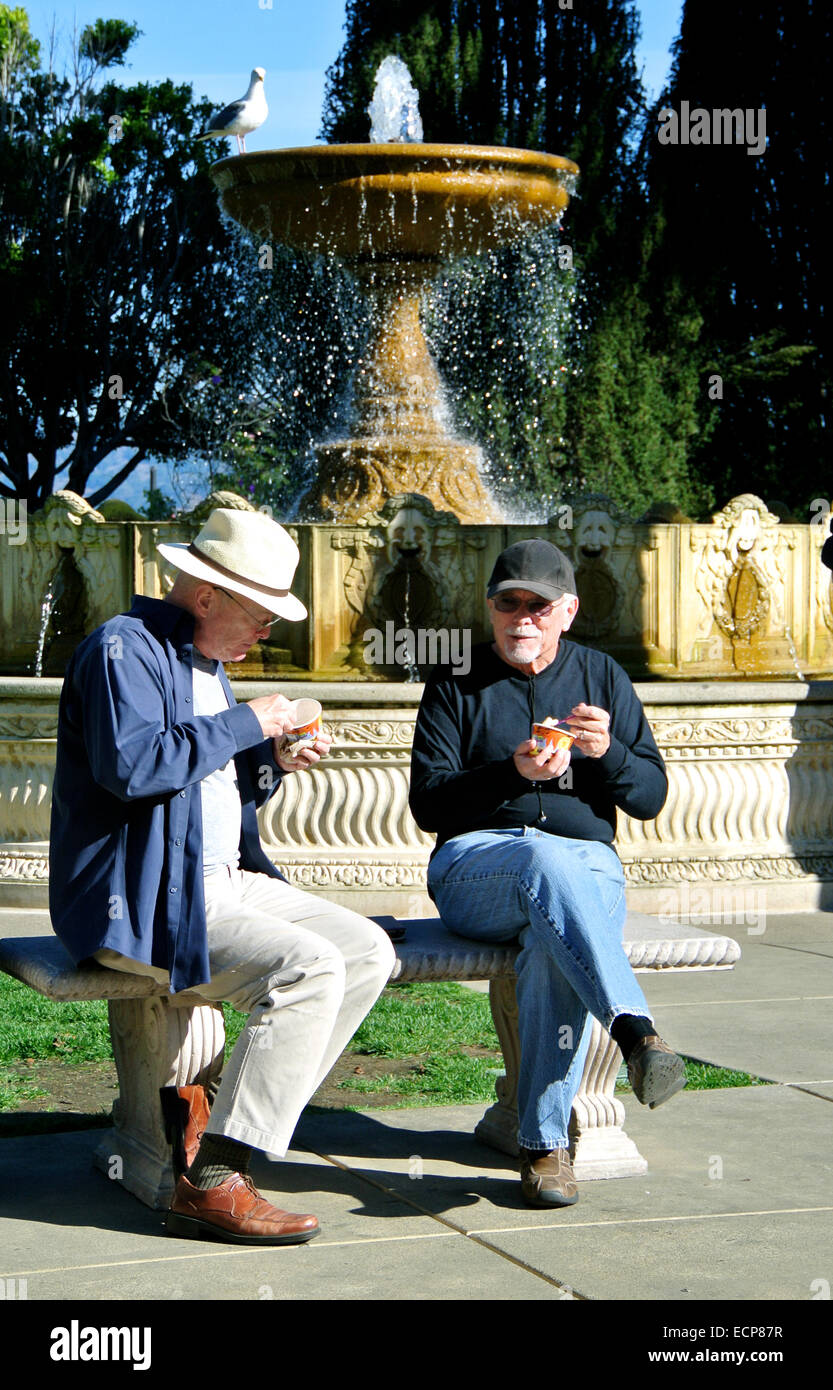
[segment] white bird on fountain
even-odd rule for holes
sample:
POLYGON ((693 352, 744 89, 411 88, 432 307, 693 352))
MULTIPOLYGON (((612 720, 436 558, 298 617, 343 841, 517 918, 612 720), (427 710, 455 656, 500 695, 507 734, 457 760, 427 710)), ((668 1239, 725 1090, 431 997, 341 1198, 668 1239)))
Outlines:
POLYGON ((268 112, 264 86, 265 70, 259 66, 252 70, 249 87, 244 96, 228 105, 212 118, 205 130, 197 138, 201 140, 217 139, 233 135, 237 139, 238 153, 245 153, 245 136, 260 127, 266 119, 268 112))

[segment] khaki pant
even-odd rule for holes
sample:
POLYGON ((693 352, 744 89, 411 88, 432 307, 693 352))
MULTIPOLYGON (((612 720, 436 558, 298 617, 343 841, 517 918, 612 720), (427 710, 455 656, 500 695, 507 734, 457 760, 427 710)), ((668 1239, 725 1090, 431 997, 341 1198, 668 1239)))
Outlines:
MULTIPOLYGON (((222 1134, 281 1157, 286 1153, 301 1112, 381 993, 394 965, 394 950, 384 930, 351 910, 322 900, 269 875, 225 868, 205 877, 205 899, 211 982, 188 990, 210 1002, 226 1001, 249 1017, 227 1064, 206 1132, 222 1134)), ((95 956, 103 965, 168 982, 168 973, 103 948, 95 956)))

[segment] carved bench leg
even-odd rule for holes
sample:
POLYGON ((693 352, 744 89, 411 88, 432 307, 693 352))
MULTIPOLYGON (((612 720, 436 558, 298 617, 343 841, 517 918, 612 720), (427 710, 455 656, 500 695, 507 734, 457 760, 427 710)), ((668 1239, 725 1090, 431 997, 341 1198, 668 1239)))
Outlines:
POLYGON ((161 1087, 199 1084, 213 1089, 222 1069, 225 1036, 222 1010, 216 1005, 177 1004, 165 995, 137 1000, 116 1000, 109 1003, 110 1032, 121 1093, 113 1106, 114 1128, 100 1144, 94 1156, 95 1166, 125 1187, 148 1206, 161 1210, 169 1205, 174 1183, 170 1148, 165 1133, 159 1093, 161 1087))
POLYGON ((520 1062, 520 1046, 518 1028, 518 1013, 514 975, 491 979, 489 990, 490 1008, 504 1059, 505 1075, 496 1079, 495 1086, 498 1101, 488 1109, 475 1128, 475 1136, 482 1142, 512 1156, 518 1156, 517 1132, 518 1128, 517 1085, 520 1062))
POLYGON ((570 1127, 571 1151, 576 1178, 583 1180, 641 1175, 647 1171, 647 1164, 634 1143, 624 1132, 625 1108, 614 1092, 616 1078, 622 1059, 620 1049, 597 1020, 593 1020, 592 1032, 579 1091, 574 1099, 570 1127))
MULTIPOLYGON (((622 1103, 613 1093, 622 1054, 605 1029, 595 1019, 579 1091, 574 1102, 570 1128, 570 1146, 576 1177, 581 1180, 639 1175, 647 1172, 647 1163, 623 1129, 625 1113, 622 1103)), ((490 1107, 476 1127, 475 1134, 479 1140, 507 1154, 518 1156, 517 1084, 520 1054, 517 1005, 514 976, 490 981, 490 1007, 504 1058, 505 1076, 496 1081, 497 1103, 490 1107)))

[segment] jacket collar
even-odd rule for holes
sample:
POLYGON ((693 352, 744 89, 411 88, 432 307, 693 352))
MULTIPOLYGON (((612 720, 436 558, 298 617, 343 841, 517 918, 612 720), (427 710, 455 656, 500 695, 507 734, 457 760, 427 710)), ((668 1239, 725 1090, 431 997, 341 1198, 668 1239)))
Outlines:
POLYGON ((192 648, 195 624, 193 616, 186 610, 171 602, 141 595, 134 595, 129 616, 137 617, 157 636, 167 638, 181 651, 192 648))

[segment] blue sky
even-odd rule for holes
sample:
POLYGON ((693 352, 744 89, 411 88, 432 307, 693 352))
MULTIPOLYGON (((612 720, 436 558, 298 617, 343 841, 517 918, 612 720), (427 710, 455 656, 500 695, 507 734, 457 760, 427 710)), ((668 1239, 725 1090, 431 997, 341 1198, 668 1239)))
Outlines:
MULTIPOLYGON (((197 96, 205 95, 218 108, 245 92, 251 67, 264 66, 269 114, 264 126, 247 138, 248 151, 311 144, 317 141, 323 104, 326 68, 335 60, 342 43, 346 0, 126 0, 23 0, 35 36, 46 46, 53 26, 59 46, 64 50, 73 33, 99 17, 120 18, 137 23, 142 33, 130 52, 130 67, 113 70, 113 76, 128 82, 170 80, 192 83, 197 96)), ((683 0, 642 0, 638 5, 643 30, 637 57, 649 95, 657 96, 670 67, 669 49, 679 30, 683 0)), ((139 507, 148 482, 149 464, 141 465, 117 494, 139 507)), ((122 462, 121 452, 96 470, 90 489, 112 475, 122 462)), ((159 465, 159 486, 168 487, 167 468, 159 465)))
MULTIPOLYGON (((219 107, 244 93, 252 67, 264 66, 270 114, 264 126, 246 140, 250 150, 314 143, 317 139, 323 102, 325 71, 337 55, 342 43, 345 0, 126 0, 23 0, 36 36, 44 43, 54 19, 59 37, 66 38, 98 17, 122 18, 137 23, 144 33, 131 50, 131 66, 123 71, 126 82, 170 79, 193 83, 196 95, 205 95, 219 107)), ((683 0, 643 0, 639 6, 643 32, 639 55, 647 88, 657 93, 669 68, 668 48, 678 32, 683 0)))

